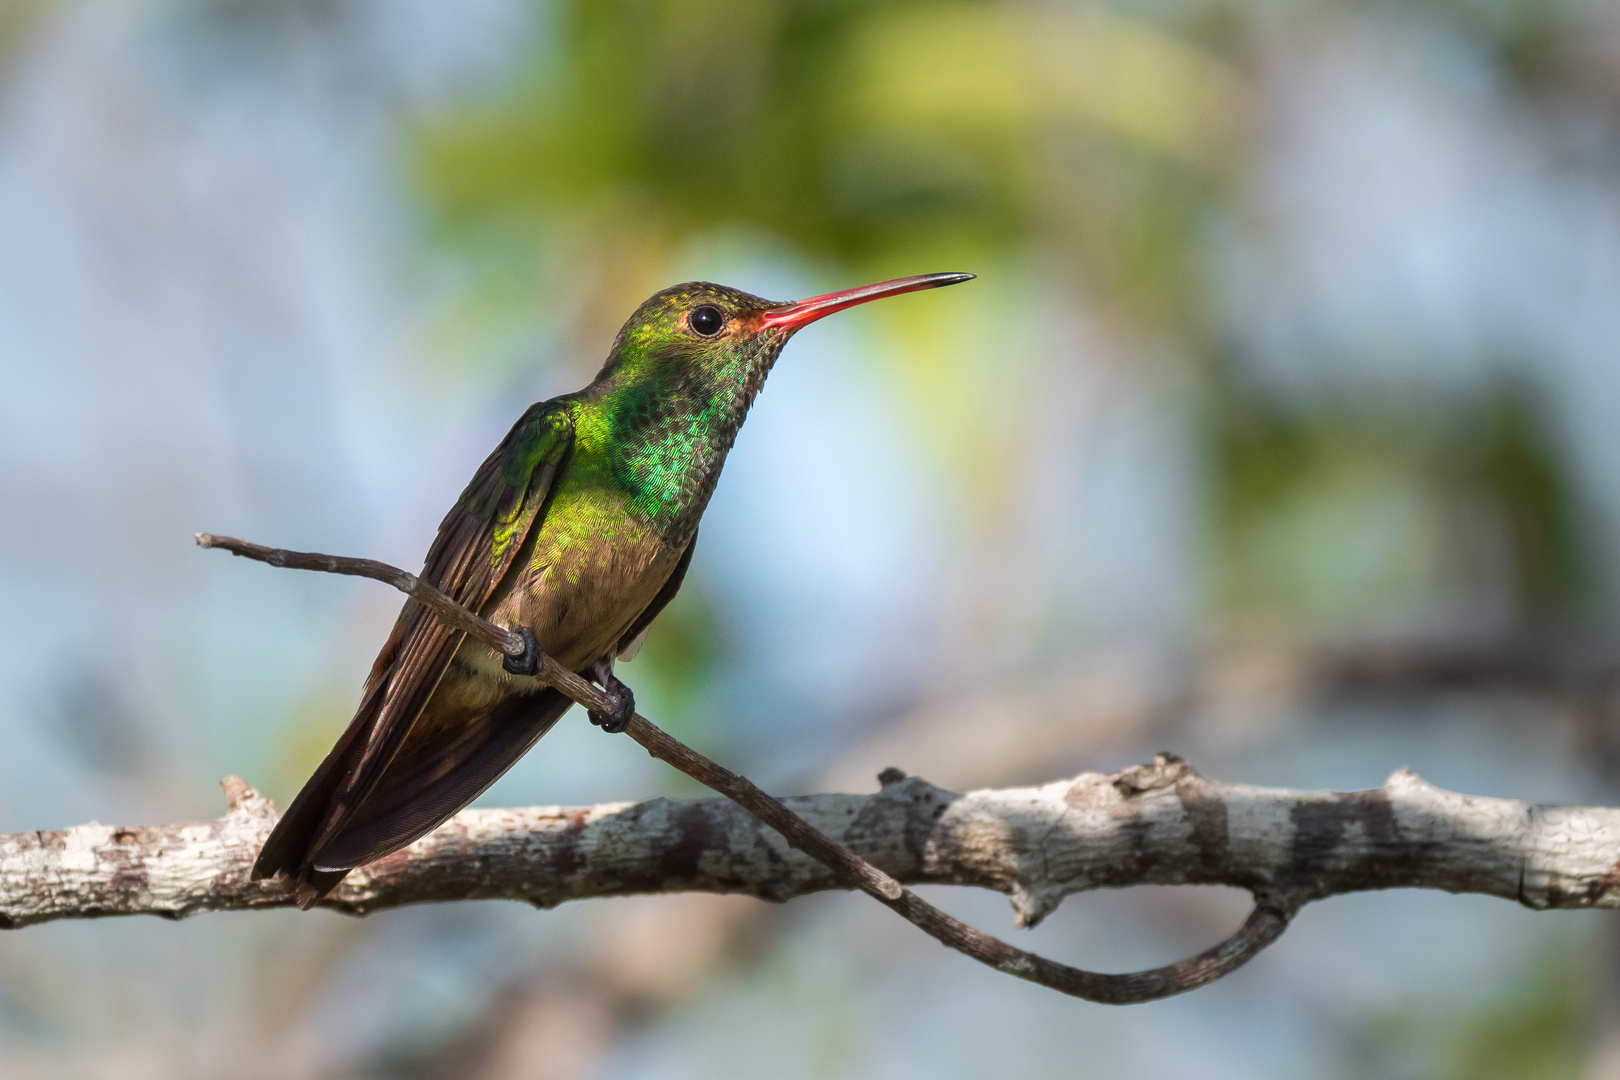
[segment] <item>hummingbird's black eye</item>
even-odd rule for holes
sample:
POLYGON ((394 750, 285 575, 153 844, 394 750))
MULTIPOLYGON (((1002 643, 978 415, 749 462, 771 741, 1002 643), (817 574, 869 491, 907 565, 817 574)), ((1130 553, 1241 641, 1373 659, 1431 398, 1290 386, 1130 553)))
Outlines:
POLYGON ((688 323, 692 331, 703 337, 714 337, 723 329, 726 320, 724 315, 717 307, 706 305, 697 308, 691 312, 688 318, 688 323))

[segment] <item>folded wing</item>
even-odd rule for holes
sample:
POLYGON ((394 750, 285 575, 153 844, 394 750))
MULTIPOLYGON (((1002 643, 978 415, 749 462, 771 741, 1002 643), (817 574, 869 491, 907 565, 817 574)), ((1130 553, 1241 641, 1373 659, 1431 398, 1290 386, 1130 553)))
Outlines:
MULTIPOLYGON (((312 906, 351 868, 411 842, 475 797, 554 723, 569 703, 552 690, 524 696, 468 724, 419 761, 394 761, 464 638, 415 602, 408 600, 372 671, 354 719, 267 840, 253 869, 255 879, 286 873, 299 881, 300 906, 312 906)), ((426 559, 422 577, 470 610, 480 611, 514 569, 518 553, 542 517, 548 495, 573 446, 573 425, 565 401, 553 400, 530 408, 481 467, 442 524, 426 559)))

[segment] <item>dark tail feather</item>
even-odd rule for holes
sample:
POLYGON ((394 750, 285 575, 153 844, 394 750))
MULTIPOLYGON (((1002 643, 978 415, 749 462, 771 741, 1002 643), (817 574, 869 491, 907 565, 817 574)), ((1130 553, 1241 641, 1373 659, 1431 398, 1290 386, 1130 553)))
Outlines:
POLYGON ((510 699, 483 718, 467 726, 451 747, 436 739, 413 755, 408 745, 380 776, 378 783, 344 828, 310 857, 317 870, 351 869, 397 851, 440 825, 486 790, 537 742, 572 705, 572 701, 552 688, 534 694, 510 699))
MULTIPOLYGON (((274 866, 297 878, 299 906, 306 909, 320 902, 351 869, 383 857, 406 846, 443 823, 487 789, 544 735, 573 703, 555 690, 547 689, 535 694, 508 699, 486 716, 466 725, 457 738, 425 740, 419 749, 407 743, 335 835, 313 851, 306 850, 324 823, 318 814, 300 834, 295 866, 287 867, 285 858, 267 842, 265 850, 279 860, 274 866)), ((323 780, 324 764, 306 788, 305 794, 323 780)))
POLYGON ((283 815, 261 849, 251 872, 251 880, 274 878, 279 872, 296 878, 305 863, 308 848, 324 824, 334 797, 348 772, 349 759, 357 748, 363 746, 378 714, 381 686, 373 686, 368 692, 354 719, 283 815))
POLYGON ((302 910, 309 910, 317 904, 339 884, 349 871, 322 871, 310 869, 297 883, 295 891, 297 905, 302 910))

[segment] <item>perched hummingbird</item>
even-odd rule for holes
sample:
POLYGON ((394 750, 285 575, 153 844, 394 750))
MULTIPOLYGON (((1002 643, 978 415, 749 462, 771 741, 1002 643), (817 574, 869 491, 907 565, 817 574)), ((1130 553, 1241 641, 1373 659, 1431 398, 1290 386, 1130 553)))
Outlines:
POLYGON ((636 651, 651 622, 676 594, 691 560, 699 523, 744 418, 785 343, 798 329, 836 311, 884 297, 963 282, 974 275, 952 272, 899 279, 791 303, 773 302, 727 287, 699 281, 667 288, 643 303, 620 330, 604 367, 586 389, 531 406, 483 464, 441 524, 420 578, 492 621, 519 631, 531 645, 527 656, 513 660, 443 624, 413 600, 407 601, 369 676, 355 717, 267 839, 252 870, 255 879, 284 874, 294 881, 300 908, 315 906, 352 869, 395 852, 434 829, 481 794, 558 721, 572 701, 533 677, 538 648, 618 697, 615 712, 589 717, 608 731, 621 730, 635 710, 632 692, 613 675, 614 660, 636 651))

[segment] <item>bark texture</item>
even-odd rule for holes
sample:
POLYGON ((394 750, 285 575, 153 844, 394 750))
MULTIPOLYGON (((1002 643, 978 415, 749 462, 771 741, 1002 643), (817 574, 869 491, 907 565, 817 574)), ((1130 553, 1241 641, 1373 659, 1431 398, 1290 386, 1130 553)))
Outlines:
MULTIPOLYGON (((1089 773, 1043 786, 955 793, 889 769, 877 794, 808 796, 783 800, 793 811, 901 882, 974 885, 1008 893, 1019 925, 1034 925, 1073 891, 1139 884, 1223 884, 1282 899, 1287 908, 1347 891, 1405 887, 1489 894, 1537 908, 1620 907, 1620 809, 1554 806, 1449 793, 1402 769, 1378 789, 1348 793, 1307 792, 1216 783, 1173 756, 1110 775, 1089 773)), ((546 907, 581 898, 694 890, 752 895, 775 901, 842 886, 829 869, 787 845, 781 836, 727 799, 466 811, 407 850, 352 873, 325 905, 356 915, 410 903, 482 898, 516 899, 546 907)), ((119 828, 92 823, 64 830, 0 835, 0 928, 16 928, 55 919, 150 913, 176 919, 205 911, 290 906, 294 900, 282 882, 250 882, 250 864, 279 814, 276 808, 237 777, 223 781, 230 808, 218 821, 119 828)))

